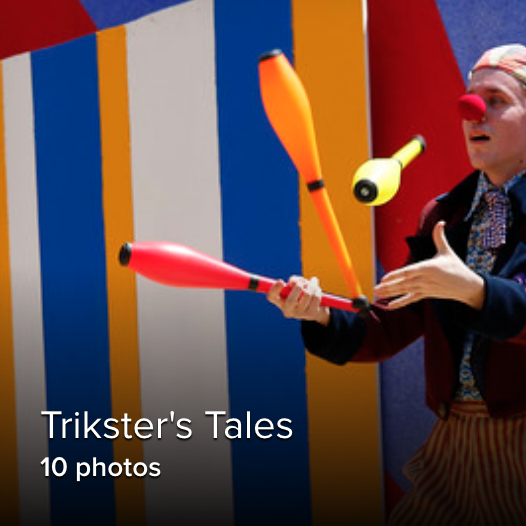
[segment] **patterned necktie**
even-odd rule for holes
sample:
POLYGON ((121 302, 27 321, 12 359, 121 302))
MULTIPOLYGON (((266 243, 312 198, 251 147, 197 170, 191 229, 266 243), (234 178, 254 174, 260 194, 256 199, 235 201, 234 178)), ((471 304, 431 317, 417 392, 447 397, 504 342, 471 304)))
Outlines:
POLYGON ((484 249, 497 248, 506 242, 506 236, 508 209, 507 202, 507 197, 503 192, 492 189, 486 192, 485 197, 488 206, 489 222, 489 226, 486 230, 484 240, 484 249))

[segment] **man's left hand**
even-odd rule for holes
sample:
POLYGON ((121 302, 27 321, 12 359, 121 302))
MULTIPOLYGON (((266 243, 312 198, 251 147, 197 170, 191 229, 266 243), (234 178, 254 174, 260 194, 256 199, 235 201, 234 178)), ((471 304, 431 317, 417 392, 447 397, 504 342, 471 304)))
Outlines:
POLYGON ((425 298, 436 298, 458 300, 478 310, 482 308, 485 296, 485 287, 483 278, 468 268, 450 247, 444 232, 445 222, 440 220, 433 229, 433 238, 437 251, 436 255, 431 259, 410 265, 386 274, 374 290, 375 294, 378 299, 392 300, 388 303, 388 309, 396 309, 418 301, 425 298))

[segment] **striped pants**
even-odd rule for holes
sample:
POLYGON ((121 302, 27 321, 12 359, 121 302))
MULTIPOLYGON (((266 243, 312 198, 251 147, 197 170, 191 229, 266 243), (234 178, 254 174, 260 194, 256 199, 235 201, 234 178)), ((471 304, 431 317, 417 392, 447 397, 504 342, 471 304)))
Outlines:
POLYGON ((405 466, 404 472, 414 485, 392 512, 388 526, 526 526, 526 416, 510 418, 490 418, 483 403, 470 402, 453 405, 448 420, 438 420, 428 439, 405 466))

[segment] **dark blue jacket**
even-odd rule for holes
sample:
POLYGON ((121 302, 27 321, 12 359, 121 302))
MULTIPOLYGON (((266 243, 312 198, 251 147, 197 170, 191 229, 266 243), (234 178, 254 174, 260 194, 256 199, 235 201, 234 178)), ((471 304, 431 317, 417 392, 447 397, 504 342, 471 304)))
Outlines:
MULTIPOLYGON (((473 330, 476 335, 472 356, 472 365, 476 381, 492 416, 509 416, 526 412, 526 176, 509 191, 514 224, 508 230, 506 243, 500 250, 493 270, 490 275, 482 274, 486 287, 485 304, 480 312, 456 301, 428 299, 391 312, 376 302, 365 319, 353 313, 333 310, 329 326, 325 327, 313 322, 302 322, 302 333, 306 347, 312 353, 339 365, 349 362, 378 362, 389 358, 405 348, 420 336, 424 336, 426 388, 426 404, 440 417, 446 417, 456 389, 464 337, 467 330, 473 330)), ((431 233, 437 221, 446 220, 446 234, 449 244, 464 261, 471 221, 465 221, 477 186, 478 172, 474 172, 449 193, 430 202, 422 213, 417 235, 407 239, 411 255, 408 262, 416 262, 432 257, 436 252, 431 233)))

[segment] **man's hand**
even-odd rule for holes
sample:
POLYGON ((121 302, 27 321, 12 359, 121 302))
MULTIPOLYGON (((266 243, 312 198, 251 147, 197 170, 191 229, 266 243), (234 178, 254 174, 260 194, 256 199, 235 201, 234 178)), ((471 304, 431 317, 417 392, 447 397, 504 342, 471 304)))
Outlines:
POLYGON ((286 284, 281 280, 277 281, 268 292, 267 297, 269 301, 278 307, 286 318, 291 318, 303 320, 312 320, 327 326, 330 319, 330 310, 326 307, 320 306, 322 292, 320 288, 318 279, 314 277, 309 281, 302 277, 296 276, 292 276, 287 285, 291 287, 291 291, 287 298, 283 298, 279 295, 286 284))
POLYGON ((433 239, 438 253, 431 259, 407 266, 386 274, 374 290, 378 299, 386 299, 395 298, 388 303, 388 308, 393 309, 399 308, 418 301, 424 298, 436 298, 457 300, 479 310, 483 307, 485 296, 485 290, 484 281, 481 276, 470 270, 460 258, 456 255, 447 242, 444 231, 445 222, 439 221, 433 229, 433 239))

